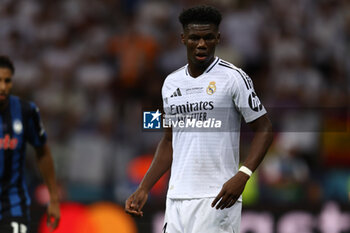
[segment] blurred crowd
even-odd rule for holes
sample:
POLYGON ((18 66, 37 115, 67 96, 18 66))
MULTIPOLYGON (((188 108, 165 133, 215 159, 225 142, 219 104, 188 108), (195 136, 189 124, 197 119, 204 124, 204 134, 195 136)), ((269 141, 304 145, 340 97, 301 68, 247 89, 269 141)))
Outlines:
MULTIPOLYGON (((62 187, 63 199, 87 202, 104 199, 122 203, 135 187, 128 174, 130 161, 140 156, 153 154, 162 132, 146 132, 142 130, 142 110, 161 108, 161 85, 167 74, 186 64, 186 51, 180 40, 181 27, 177 18, 182 9, 193 5, 207 3, 222 10, 221 39, 216 55, 243 69, 252 78, 257 92, 270 114, 276 134, 274 143, 258 173, 256 189, 260 192, 255 203, 319 203, 330 198, 349 204, 350 188, 350 172, 349 119, 348 114, 350 82, 350 1, 344 0, 220 0, 216 1, 134 0, 66 0, 56 1, 34 0, 2 0, 0 6, 0 54, 8 55, 14 61, 16 69, 13 93, 34 102, 39 106, 53 152, 59 181, 62 187)), ((251 134, 245 132, 242 136, 242 159, 246 153, 251 134)), ((29 178, 35 181, 38 176, 35 172, 29 178)), ((33 181, 32 188, 37 184, 33 181)), ((32 164, 29 158, 28 165, 32 164)))

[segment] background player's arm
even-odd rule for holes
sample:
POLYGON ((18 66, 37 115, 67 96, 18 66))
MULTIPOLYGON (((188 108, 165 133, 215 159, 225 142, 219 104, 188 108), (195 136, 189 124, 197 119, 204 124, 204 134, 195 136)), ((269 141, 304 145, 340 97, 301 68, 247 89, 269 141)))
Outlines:
MULTIPOLYGON (((254 135, 247 158, 243 164, 244 166, 248 167, 251 171, 255 171, 263 159, 273 139, 272 126, 270 121, 266 114, 251 122, 247 124, 254 130, 254 135)), ((212 204, 212 207, 216 206, 217 209, 231 208, 238 199, 242 193, 249 178, 249 176, 244 173, 239 171, 239 172, 224 184, 220 192, 214 200, 212 204), (220 201, 217 205, 217 203, 220 199, 220 201)))
POLYGON ((126 212, 133 215, 138 216, 143 216, 143 212, 141 211, 148 198, 148 194, 151 189, 156 182, 170 169, 172 161, 172 132, 171 128, 165 130, 165 132, 157 147, 153 160, 150 167, 136 191, 126 200, 125 207, 126 212))
POLYGON ((55 172, 51 152, 47 144, 43 145, 45 146, 39 147, 35 147, 37 162, 39 169, 44 181, 48 188, 50 195, 50 202, 48 206, 48 215, 47 224, 50 228, 55 229, 57 228, 59 222, 60 216, 59 201, 56 183, 55 172))

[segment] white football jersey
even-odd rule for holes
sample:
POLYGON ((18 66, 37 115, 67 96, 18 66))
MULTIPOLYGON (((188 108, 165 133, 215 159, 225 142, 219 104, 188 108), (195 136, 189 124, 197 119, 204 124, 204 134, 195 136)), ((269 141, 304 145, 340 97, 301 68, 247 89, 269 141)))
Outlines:
POLYGON ((190 76, 187 65, 170 74, 165 80, 162 89, 163 107, 167 117, 171 119, 183 120, 183 115, 189 117, 191 124, 187 125, 173 125, 173 137, 172 141, 173 151, 173 157, 168 192, 168 198, 192 198, 215 197, 219 192, 225 182, 237 173, 239 164, 239 147, 241 115, 247 123, 253 121, 267 112, 259 100, 254 90, 252 81, 242 70, 227 62, 216 57, 210 66, 199 76, 195 78, 190 76), (203 127, 202 123, 197 126, 194 121, 202 122, 209 121, 208 127, 203 127))

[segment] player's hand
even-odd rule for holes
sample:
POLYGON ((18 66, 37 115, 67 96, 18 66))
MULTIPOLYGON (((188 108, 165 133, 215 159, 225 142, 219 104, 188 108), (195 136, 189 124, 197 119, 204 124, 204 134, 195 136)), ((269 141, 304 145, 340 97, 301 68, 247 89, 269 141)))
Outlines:
POLYGON ((50 231, 52 231, 56 229, 58 227, 60 219, 60 211, 59 202, 57 201, 53 201, 49 203, 47 210, 47 225, 50 229, 50 231))
POLYGON ((144 190, 139 188, 126 200, 125 205, 125 211, 130 214, 134 216, 137 216, 142 217, 143 215, 142 209, 146 202, 148 197, 148 192, 144 190))
POLYGON ((249 178, 250 177, 241 172, 238 172, 237 174, 230 179, 225 183, 224 184, 221 190, 212 203, 212 207, 216 207, 216 209, 220 209, 229 208, 233 206, 236 202, 242 193, 249 178))

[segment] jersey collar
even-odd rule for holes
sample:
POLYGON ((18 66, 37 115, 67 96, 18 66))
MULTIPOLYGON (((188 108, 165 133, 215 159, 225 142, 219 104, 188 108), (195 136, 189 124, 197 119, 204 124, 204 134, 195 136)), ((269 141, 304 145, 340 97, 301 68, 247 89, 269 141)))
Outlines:
MULTIPOLYGON (((219 59, 218 57, 215 57, 214 61, 210 64, 207 68, 200 76, 206 73, 209 73, 216 64, 218 63, 219 59)), ((189 73, 188 69, 188 65, 187 63, 185 71, 186 75, 187 76, 192 77, 189 73)), ((199 77, 198 75, 197 79, 199 77)))

